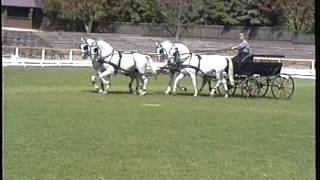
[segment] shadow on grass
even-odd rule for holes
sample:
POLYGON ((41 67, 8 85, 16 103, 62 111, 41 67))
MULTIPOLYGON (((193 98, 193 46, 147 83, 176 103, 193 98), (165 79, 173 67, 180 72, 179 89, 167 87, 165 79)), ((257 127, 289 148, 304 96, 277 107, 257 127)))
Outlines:
MULTIPOLYGON (((169 96, 180 96, 193 97, 194 92, 178 92, 175 94, 170 93, 169 95, 165 95, 162 91, 153 91, 151 92, 147 92, 146 96, 151 95, 158 95, 169 96)), ((276 99, 271 96, 255 97, 245 97, 239 94, 234 94, 236 95, 230 95, 229 98, 246 99, 276 99)), ((120 95, 137 95, 132 92, 126 91, 109 91, 108 94, 120 95)), ((198 97, 219 98, 224 98, 224 95, 216 94, 214 95, 216 96, 211 97, 209 93, 200 93, 199 92, 198 97)), ((87 90, 82 90, 82 92, 87 93, 98 94, 102 94, 97 92, 99 91, 94 90, 91 90, 85 89, 87 90)))
MULTIPOLYGON (((135 94, 133 92, 125 91, 109 91, 108 94, 135 94)), ((82 90, 82 92, 96 94, 100 94, 98 91, 94 90, 82 90)))

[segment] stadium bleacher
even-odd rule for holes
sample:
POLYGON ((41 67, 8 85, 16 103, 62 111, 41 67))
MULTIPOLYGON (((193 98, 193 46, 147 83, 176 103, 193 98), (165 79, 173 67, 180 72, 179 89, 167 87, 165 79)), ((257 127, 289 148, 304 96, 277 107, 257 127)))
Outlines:
MULTIPOLYGON (((155 47, 154 42, 174 38, 158 37, 148 37, 139 35, 127 34, 112 34, 92 33, 90 34, 74 32, 44 32, 40 31, 36 32, 16 31, 2 29, 2 45, 9 46, 43 47, 73 49, 79 47, 79 42, 81 37, 89 37, 95 39, 101 39, 111 44, 115 49, 127 51, 155 52, 155 47)), ((297 58, 314 59, 315 55, 315 46, 311 45, 293 44, 287 41, 250 41, 249 41, 254 53, 261 54, 267 54, 284 55, 288 58, 297 58)), ((219 49, 227 48, 233 46, 239 42, 237 40, 209 39, 187 38, 183 38, 181 41, 187 45, 193 52, 204 50, 219 49)))

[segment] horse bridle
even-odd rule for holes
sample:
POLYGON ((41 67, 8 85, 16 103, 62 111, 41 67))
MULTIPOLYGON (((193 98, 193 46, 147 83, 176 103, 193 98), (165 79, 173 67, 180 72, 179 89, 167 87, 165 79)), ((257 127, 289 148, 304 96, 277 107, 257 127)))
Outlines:
POLYGON ((98 50, 97 51, 96 53, 97 53, 99 57, 98 60, 105 61, 103 60, 111 56, 111 58, 112 58, 115 52, 115 51, 113 48, 112 51, 109 55, 102 57, 101 48, 96 45, 95 49, 96 48, 94 51, 98 50))
MULTIPOLYGON (((173 57, 170 57, 174 59, 174 63, 176 64, 180 63, 184 63, 188 58, 190 58, 191 55, 191 52, 189 53, 180 54, 178 50, 178 49, 175 50, 177 51, 173 54, 173 57), (177 61, 175 58, 175 54, 174 56, 175 53, 178 53, 179 56, 187 54, 189 54, 190 56, 186 57, 182 59, 178 62, 177 61)), ((160 47, 161 49, 159 50, 160 52, 161 57, 162 56, 161 54, 164 54, 164 50, 166 53, 166 55, 162 55, 164 56, 167 56, 168 62, 167 64, 169 65, 170 63, 169 53, 168 53, 165 48, 164 49, 160 43, 160 47)), ((170 49, 169 48, 169 52, 174 48, 174 43, 172 43, 172 45, 170 49)))
POLYGON ((83 48, 80 46, 84 45, 84 48, 83 49, 87 52, 85 52, 89 57, 91 54, 91 48, 90 50, 91 47, 86 40, 80 44, 79 47, 81 49, 83 48))

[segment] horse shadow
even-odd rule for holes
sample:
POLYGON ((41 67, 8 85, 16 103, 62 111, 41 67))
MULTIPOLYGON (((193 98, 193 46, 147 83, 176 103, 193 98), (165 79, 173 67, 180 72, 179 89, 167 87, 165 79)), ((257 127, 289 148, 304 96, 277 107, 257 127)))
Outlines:
MULTIPOLYGON (((169 95, 165 95, 164 92, 160 91, 155 91, 157 92, 148 92, 147 95, 154 95, 173 96, 178 96, 193 97, 194 93, 195 92, 178 92, 174 94, 170 93, 169 95)), ((274 98, 270 96, 266 96, 260 97, 262 96, 254 97, 246 97, 240 94, 235 94, 233 95, 229 95, 229 98, 246 99, 272 99, 274 98)), ((108 94, 121 95, 137 95, 132 92, 126 91, 125 90, 121 91, 113 90, 115 91, 109 91, 108 94)), ((216 94, 212 97, 211 97, 209 93, 200 93, 199 92, 198 97, 203 97, 220 98, 224 98, 224 95, 216 94)), ((86 89, 81 91, 85 93, 98 94, 102 94, 95 90, 90 90, 86 89)))

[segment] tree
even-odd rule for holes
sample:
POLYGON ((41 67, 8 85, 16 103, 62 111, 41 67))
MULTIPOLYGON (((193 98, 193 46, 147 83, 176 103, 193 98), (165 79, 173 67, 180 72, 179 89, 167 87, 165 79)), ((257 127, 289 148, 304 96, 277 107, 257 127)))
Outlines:
POLYGON ((80 19, 83 23, 84 26, 87 33, 90 33, 92 30, 92 26, 94 21, 98 20, 106 16, 106 14, 111 8, 108 4, 109 0, 76 0, 78 1, 70 0, 66 0, 62 1, 56 0, 49 0, 45 1, 47 9, 46 12, 50 14, 50 11, 55 13, 64 18, 73 20, 80 19))
POLYGON ((195 0, 157 0, 159 9, 161 14, 161 17, 165 23, 174 28, 169 28, 167 29, 171 34, 175 36, 176 40, 179 40, 180 36, 189 25, 199 20, 199 11, 202 7, 202 5, 199 1, 195 0), (184 24, 185 28, 183 29, 182 27, 184 24))
POLYGON ((312 0, 277 0, 276 2, 279 7, 283 10, 286 21, 286 22, 285 26, 292 30, 296 32, 310 32, 314 31, 314 25, 315 21, 314 16, 315 11, 314 6, 314 1, 312 0))
POLYGON ((161 15, 159 9, 158 4, 156 0, 129 0, 126 7, 127 7, 127 18, 128 16, 130 22, 138 23, 142 22, 153 23, 158 23, 162 22, 161 15))
POLYGON ((264 24, 262 25, 274 27, 280 26, 284 23, 285 19, 283 15, 283 11, 277 4, 274 0, 261 0, 256 3, 256 7, 255 8, 259 10, 261 15, 263 19, 264 24))
POLYGON ((200 11, 200 16, 205 20, 206 24, 230 25, 235 25, 239 24, 239 20, 237 19, 235 14, 236 10, 236 8, 241 4, 237 1, 233 1, 235 0, 230 1, 220 0, 202 0, 203 4, 204 4, 202 9, 200 11))

